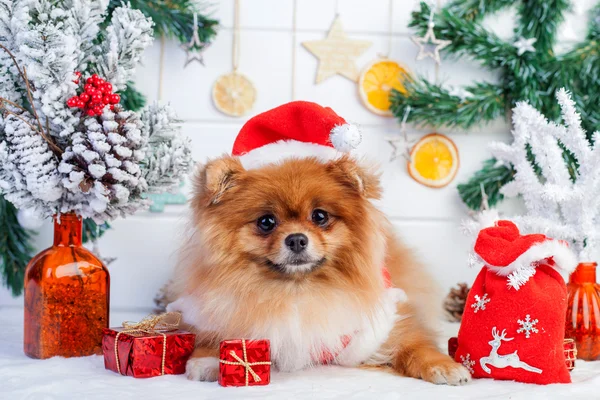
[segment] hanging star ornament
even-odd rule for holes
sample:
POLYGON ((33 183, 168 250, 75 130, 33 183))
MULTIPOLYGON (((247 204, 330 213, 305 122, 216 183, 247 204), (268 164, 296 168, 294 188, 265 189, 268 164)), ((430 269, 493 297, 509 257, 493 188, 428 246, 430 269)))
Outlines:
POLYGON ((194 13, 193 18, 194 29, 193 30, 192 37, 189 43, 181 45, 186 52, 186 59, 184 64, 184 68, 194 61, 198 61, 202 66, 205 66, 204 61, 204 53, 211 43, 205 43, 200 40, 198 28, 197 15, 198 14, 194 13))
POLYGON ((450 40, 443 40, 435 38, 434 28, 434 24, 431 20, 428 24, 428 28, 424 37, 412 36, 411 38, 415 44, 419 47, 419 52, 416 58, 417 62, 428 57, 434 59, 437 65, 441 65, 441 61, 439 51, 446 47, 452 43, 450 40))
POLYGON ((333 22, 326 38, 322 40, 308 41, 302 43, 305 48, 319 59, 319 65, 315 82, 317 84, 337 74, 341 75, 355 82, 358 80, 359 72, 354 61, 371 46, 371 42, 363 40, 355 40, 349 39, 344 31, 340 18, 336 17, 333 22))
POLYGON ((402 157, 407 161, 410 161, 410 151, 413 145, 414 145, 414 141, 409 141, 405 134, 399 135, 391 135, 384 138, 392 148, 392 153, 390 157, 389 161, 392 162, 402 157))

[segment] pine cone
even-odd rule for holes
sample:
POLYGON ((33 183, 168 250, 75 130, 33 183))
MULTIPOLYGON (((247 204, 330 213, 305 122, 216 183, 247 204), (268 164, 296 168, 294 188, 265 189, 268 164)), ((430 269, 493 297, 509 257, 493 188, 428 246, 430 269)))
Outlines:
POLYGON ((451 322, 460 322, 463 314, 467 297, 470 289, 466 283, 459 283, 457 287, 451 288, 450 292, 446 297, 443 304, 444 310, 445 315, 447 320, 451 322))
POLYGON ((84 117, 81 124, 71 138, 71 142, 63 154, 59 170, 63 176, 62 183, 68 191, 67 200, 60 211, 64 212, 73 211, 86 218, 93 218, 100 221, 113 219, 121 215, 131 214, 148 202, 141 197, 146 188, 146 183, 141 174, 139 163, 143 159, 147 138, 144 134, 143 125, 136 113, 125 111, 117 107, 113 113, 107 107, 101 117, 84 117))

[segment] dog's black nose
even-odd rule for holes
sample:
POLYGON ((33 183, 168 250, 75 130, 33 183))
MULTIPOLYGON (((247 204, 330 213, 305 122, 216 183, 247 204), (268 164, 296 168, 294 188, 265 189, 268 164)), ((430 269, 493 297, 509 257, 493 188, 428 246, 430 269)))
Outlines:
POLYGON ((308 245, 308 237, 304 234, 298 233, 294 233, 296 234, 291 234, 285 238, 285 244, 289 249, 295 253, 299 253, 305 250, 308 245))

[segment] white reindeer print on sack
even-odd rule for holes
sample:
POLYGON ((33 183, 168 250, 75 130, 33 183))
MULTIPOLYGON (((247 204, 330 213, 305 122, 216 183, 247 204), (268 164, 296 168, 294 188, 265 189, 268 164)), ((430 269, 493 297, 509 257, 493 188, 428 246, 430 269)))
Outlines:
POLYGON ((493 327, 492 332, 493 340, 488 343, 492 346, 492 349, 489 356, 480 358, 480 364, 482 368, 486 373, 491 374, 491 371, 488 364, 497 368, 503 368, 510 367, 523 369, 530 372, 541 374, 543 370, 531 366, 526 363, 521 361, 517 353, 517 350, 513 353, 505 355, 499 355, 497 352, 503 341, 510 341, 515 338, 506 338, 506 330, 503 330, 501 334, 498 334, 497 328, 493 327))

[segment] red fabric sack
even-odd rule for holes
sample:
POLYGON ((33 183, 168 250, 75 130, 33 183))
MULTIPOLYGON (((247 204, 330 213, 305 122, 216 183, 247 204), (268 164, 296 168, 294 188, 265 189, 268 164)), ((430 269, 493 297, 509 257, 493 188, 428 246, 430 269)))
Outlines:
POLYGON ((458 336, 458 346, 454 359, 467 367, 474 378, 489 378, 539 384, 570 383, 571 379, 565 363, 564 344, 565 317, 567 305, 567 292, 565 283, 558 270, 571 272, 577 264, 575 257, 564 242, 552 240, 543 235, 521 235, 515 224, 509 221, 498 221, 495 226, 480 231, 474 249, 479 261, 484 264, 469 293, 458 336))

